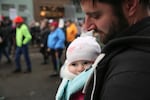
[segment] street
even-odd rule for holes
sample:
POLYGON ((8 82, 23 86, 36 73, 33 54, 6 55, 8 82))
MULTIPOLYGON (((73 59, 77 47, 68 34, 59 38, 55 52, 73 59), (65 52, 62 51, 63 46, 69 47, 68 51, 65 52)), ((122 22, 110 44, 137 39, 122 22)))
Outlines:
MULTIPOLYGON (((6 59, 5 59, 4 55, 2 58, 3 58, 1 63, 0 64, 0 97, 1 95, 6 97, 6 100, 55 100, 55 96, 57 88, 61 81, 62 80, 58 77, 60 76, 54 77, 49 77, 49 76, 52 71, 52 66, 49 58, 49 64, 45 65, 41 65, 42 60, 42 56, 38 51, 40 50, 37 48, 30 47, 30 56, 32 63, 32 73, 23 73, 23 72, 15 74, 11 72, 15 69, 14 56, 10 57, 12 58, 12 63, 10 64, 5 64, 6 59)), ((25 61, 23 55, 21 58, 22 68, 22 70, 25 71, 26 67, 25 61)))

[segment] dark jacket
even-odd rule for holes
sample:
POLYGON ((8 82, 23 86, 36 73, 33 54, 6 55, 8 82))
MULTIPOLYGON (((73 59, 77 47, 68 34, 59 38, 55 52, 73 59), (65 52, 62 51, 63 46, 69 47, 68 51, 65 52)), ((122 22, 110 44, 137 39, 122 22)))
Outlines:
POLYGON ((6 29, 4 27, 0 27, 0 37, 2 40, 2 42, 0 44, 0 48, 5 48, 7 45, 7 38, 6 29))
POLYGON ((41 44, 45 45, 43 46, 47 48, 47 42, 48 36, 50 32, 51 31, 47 28, 43 28, 45 29, 41 30, 40 34, 41 38, 41 42, 40 40, 41 44))
POLYGON ((119 34, 123 34, 113 39, 106 45, 102 51, 102 54, 106 55, 99 61, 99 62, 94 73, 91 77, 87 86, 86 91, 85 100, 150 100, 150 17, 144 19, 131 27, 124 32, 119 34))
POLYGON ((40 44, 44 46, 40 48, 40 52, 42 53, 46 53, 47 51, 47 47, 48 49, 47 44, 48 36, 50 32, 51 31, 47 28, 45 28, 41 30, 40 34, 41 40, 40 39, 40 44))

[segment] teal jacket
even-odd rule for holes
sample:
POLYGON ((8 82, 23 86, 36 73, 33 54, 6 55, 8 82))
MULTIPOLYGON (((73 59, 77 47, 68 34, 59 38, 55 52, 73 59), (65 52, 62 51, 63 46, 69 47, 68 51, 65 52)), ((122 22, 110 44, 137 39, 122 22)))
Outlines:
POLYGON ((84 86, 87 81, 87 80, 91 74, 93 70, 93 68, 89 69, 87 72, 86 70, 84 71, 73 79, 74 80, 69 80, 65 78, 63 79, 58 89, 56 96, 56 100, 69 100, 69 99, 71 96, 72 95, 77 92, 83 89, 84 86))
POLYGON ((22 24, 21 27, 17 28, 16 29, 16 43, 17 47, 22 47, 22 45, 27 45, 25 44, 29 43, 32 38, 32 37, 27 26, 24 24, 22 24))

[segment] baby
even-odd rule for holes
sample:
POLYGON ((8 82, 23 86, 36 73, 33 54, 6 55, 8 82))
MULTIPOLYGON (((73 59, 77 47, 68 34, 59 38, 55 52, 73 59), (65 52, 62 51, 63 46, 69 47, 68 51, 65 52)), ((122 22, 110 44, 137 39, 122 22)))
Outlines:
POLYGON ((91 66, 94 62, 100 53, 101 51, 100 45, 99 45, 94 37, 90 36, 87 36, 83 37, 79 37, 74 40, 69 46, 67 49, 66 56, 66 60, 62 68, 61 67, 61 71, 60 75, 63 79, 58 89, 56 96, 56 100, 84 100, 84 95, 82 92, 83 87, 91 73, 93 69, 92 70, 91 66))

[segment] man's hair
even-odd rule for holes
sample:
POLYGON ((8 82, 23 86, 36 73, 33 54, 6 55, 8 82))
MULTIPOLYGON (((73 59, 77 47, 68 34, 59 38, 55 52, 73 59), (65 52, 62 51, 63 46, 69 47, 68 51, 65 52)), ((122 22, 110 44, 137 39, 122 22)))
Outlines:
MULTIPOLYGON (((107 3, 113 6, 117 6, 122 4, 124 1, 125 0, 79 0, 79 1, 84 3, 84 2, 88 1, 92 1, 93 2, 93 6, 94 6, 96 2, 107 3)), ((139 3, 143 5, 143 7, 147 7, 145 8, 150 7, 150 0, 139 0, 139 3)))
POLYGON ((65 22, 66 23, 67 22, 71 23, 74 22, 70 19, 66 19, 65 22))
POLYGON ((144 6, 149 8, 150 6, 150 0, 140 0, 140 3, 144 6))

